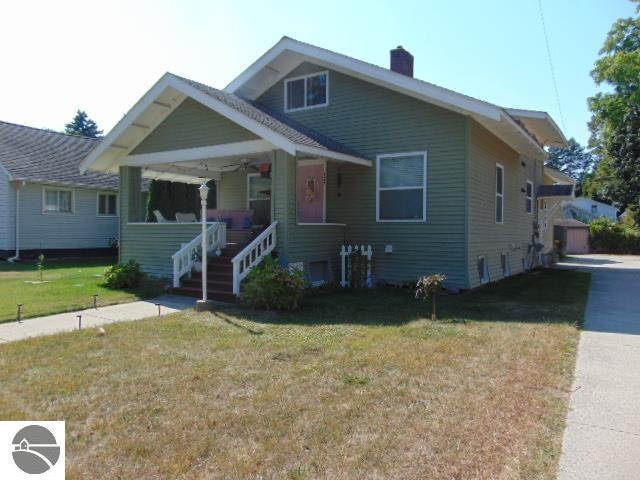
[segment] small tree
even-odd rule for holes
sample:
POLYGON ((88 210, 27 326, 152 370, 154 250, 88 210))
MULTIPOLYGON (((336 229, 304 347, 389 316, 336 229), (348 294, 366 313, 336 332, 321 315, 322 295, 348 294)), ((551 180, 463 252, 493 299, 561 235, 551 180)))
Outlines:
POLYGON ((434 274, 432 275, 420 277, 416 285, 415 294, 415 298, 425 301, 430 297, 432 300, 432 320, 436 320, 436 296, 443 288, 444 283, 447 278, 445 274, 434 274))
POLYGON ((89 117, 85 111, 77 110, 73 120, 65 125, 65 133, 73 135, 76 135, 94 138, 100 137, 104 131, 99 130, 97 123, 89 117))
POLYGON ((42 253, 38 256, 37 269, 39 273, 41 283, 43 280, 43 273, 45 265, 44 266, 45 257, 42 253))

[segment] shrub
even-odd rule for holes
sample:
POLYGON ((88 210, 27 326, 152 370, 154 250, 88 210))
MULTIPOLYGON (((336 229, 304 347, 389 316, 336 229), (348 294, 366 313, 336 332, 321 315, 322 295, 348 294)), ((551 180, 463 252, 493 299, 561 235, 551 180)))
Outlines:
POLYGON ((123 264, 114 265, 106 269, 104 275, 106 285, 111 288, 121 289, 126 288, 134 288, 139 287, 145 276, 139 264, 133 260, 129 260, 127 263, 123 264))
POLYGON ((602 217, 591 222, 589 226, 591 247, 593 251, 600 253, 620 253, 625 254, 632 253, 636 254, 640 253, 640 229, 630 225, 625 225, 619 224, 610 219, 602 217))
POLYGON ((429 276, 424 276, 419 278, 415 288, 415 296, 417 299, 421 299, 425 301, 430 297, 432 300, 432 306, 433 310, 432 315, 432 320, 436 320, 436 296, 442 289, 447 276, 443 274, 434 274, 429 276))
POLYGON ((291 271, 283 267, 273 257, 266 257, 262 264, 254 268, 248 275, 242 295, 242 301, 256 308, 261 308, 281 310, 292 310, 298 307, 305 283, 302 271, 298 269, 291 271))

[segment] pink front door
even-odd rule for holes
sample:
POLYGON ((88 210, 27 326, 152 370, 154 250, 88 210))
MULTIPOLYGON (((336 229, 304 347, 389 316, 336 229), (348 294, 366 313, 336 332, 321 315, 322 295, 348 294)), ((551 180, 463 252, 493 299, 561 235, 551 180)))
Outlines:
POLYGON ((296 191, 298 223, 323 223, 325 220, 325 163, 306 163, 300 162, 297 166, 296 191))

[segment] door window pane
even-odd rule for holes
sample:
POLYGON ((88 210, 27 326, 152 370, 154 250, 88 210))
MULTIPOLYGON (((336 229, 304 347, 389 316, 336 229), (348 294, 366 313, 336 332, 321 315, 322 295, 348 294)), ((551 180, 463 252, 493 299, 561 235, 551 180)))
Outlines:
POLYGON ((307 78, 307 102, 306 106, 323 105, 327 103, 326 88, 326 74, 322 74, 307 78))
POLYGON ((303 108, 305 105, 304 91, 305 87, 305 80, 303 79, 296 80, 287 82, 287 109, 303 108))

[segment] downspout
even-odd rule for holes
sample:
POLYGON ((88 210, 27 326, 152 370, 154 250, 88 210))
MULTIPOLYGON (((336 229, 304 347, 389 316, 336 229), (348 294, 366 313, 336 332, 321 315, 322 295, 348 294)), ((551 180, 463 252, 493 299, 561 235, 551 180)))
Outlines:
POLYGON ((12 263, 20 260, 20 201, 20 188, 25 186, 26 182, 22 180, 22 182, 16 184, 16 194, 15 217, 15 255, 7 260, 12 263))

